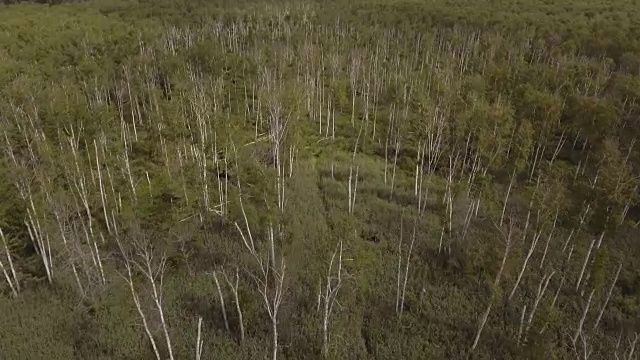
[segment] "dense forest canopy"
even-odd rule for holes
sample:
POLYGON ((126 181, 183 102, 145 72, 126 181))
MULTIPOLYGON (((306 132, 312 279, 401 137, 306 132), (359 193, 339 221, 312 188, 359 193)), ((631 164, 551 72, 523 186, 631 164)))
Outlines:
POLYGON ((638 359, 640 349, 640 176, 640 7, 635 0, 603 1, 332 0, 328 1, 184 0, 6 1, 0 7, 0 149, 0 359, 309 359, 466 359, 638 359))

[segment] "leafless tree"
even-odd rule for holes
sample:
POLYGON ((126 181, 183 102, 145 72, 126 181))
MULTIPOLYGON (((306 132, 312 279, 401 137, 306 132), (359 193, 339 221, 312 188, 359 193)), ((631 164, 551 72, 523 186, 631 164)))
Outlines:
MULTIPOLYGON (((127 254, 122 247, 122 244, 118 241, 120 247, 123 254, 124 260, 124 265, 127 272, 127 276, 122 276, 125 281, 129 286, 130 291, 137 311, 143 323, 143 327, 148 338, 151 344, 152 348, 157 360, 161 360, 161 358, 156 342, 154 338, 146 316, 143 310, 139 295, 135 288, 134 284, 133 275, 133 270, 131 264, 131 260, 129 259, 127 254)), ((115 229, 117 239, 117 228, 116 231, 115 229)))
POLYGON ((588 342, 588 336, 583 332, 585 331, 580 331, 579 336, 581 343, 582 347, 581 352, 579 351, 577 346, 574 345, 573 349, 576 356, 578 360, 588 360, 593 352, 593 349, 588 342))
MULTIPOLYGON (((536 247, 542 233, 543 229, 541 228, 535 232, 531 241, 529 248, 523 261, 521 269, 517 277, 513 287, 508 297, 509 302, 515 294, 515 293, 519 286, 521 280, 527 267, 528 262, 530 259, 536 247)), ((527 226, 525 224, 525 228, 523 232, 523 243, 526 237, 527 226)))
POLYGON ((229 333, 229 325, 228 323, 226 310, 225 306, 224 297, 222 293, 219 281, 217 275, 216 271, 212 271, 212 275, 214 279, 216 287, 218 293, 221 306, 221 311, 222 313, 225 326, 225 328, 229 333))
POLYGON ((158 260, 154 254, 154 250, 150 248, 150 244, 145 243, 138 239, 134 242, 135 252, 140 261, 131 258, 129 254, 124 248, 116 233, 117 240, 124 259, 124 265, 127 271, 127 277, 122 276, 128 284, 135 304, 139 314, 143 322, 144 327, 157 359, 160 359, 160 354, 149 326, 147 318, 143 311, 140 299, 134 285, 132 264, 141 272, 148 281, 151 287, 151 293, 163 332, 170 360, 174 360, 173 350, 163 305, 163 287, 164 273, 166 265, 166 255, 163 254, 158 260))
POLYGON ((525 318, 527 306, 524 304, 521 313, 520 324, 518 330, 516 342, 518 346, 521 344, 521 340, 523 332, 525 318))
POLYGON ((203 341, 201 337, 202 333, 202 319, 201 315, 198 319, 197 331, 196 348, 195 353, 196 351, 195 359, 197 360, 201 360, 203 347, 203 341))
POLYGON ((629 340, 629 353, 626 357, 625 355, 625 359, 630 360, 634 359, 634 355, 636 347, 638 340, 640 337, 640 333, 635 333, 633 337, 633 340, 629 340))
POLYGON ((37 252, 40 257, 45 268, 47 278, 49 283, 53 283, 53 259, 51 247, 50 237, 41 224, 39 213, 37 211, 33 201, 33 197, 31 191, 29 191, 29 198, 30 208, 27 209, 27 219, 25 222, 30 238, 37 252))
POLYGON ((572 344, 574 347, 580 335, 583 331, 583 326, 590 307, 593 296, 595 292, 595 289, 593 289, 590 294, 589 296, 582 315, 580 319, 579 320, 577 328, 575 333, 572 339, 572 344))
POLYGON ((360 55, 357 51, 353 51, 352 53, 350 71, 350 78, 352 103, 351 122, 352 126, 355 126, 355 106, 357 90, 358 79, 360 75, 361 61, 360 55))
POLYGON ((341 239, 338 243, 337 247, 333 253, 328 268, 325 287, 319 291, 319 301, 318 306, 322 305, 322 322, 323 344, 322 350, 323 356, 327 357, 329 354, 329 347, 330 343, 329 328, 330 318, 333 312, 334 306, 337 302, 338 293, 342 285, 343 271, 343 267, 342 263, 343 259, 343 245, 341 239), (334 270, 334 262, 337 266, 338 269, 334 270))
POLYGON ((513 187, 515 179, 515 169, 512 174, 510 182, 507 191, 503 205, 503 206, 500 219, 499 226, 502 226, 506 209, 508 202, 509 196, 511 192, 512 187, 513 187))
POLYGON ((525 338, 524 339, 526 343, 528 333, 530 328, 536 311, 538 306, 546 291, 548 286, 551 279, 555 273, 555 270, 548 274, 550 275, 546 275, 542 277, 538 287, 535 299, 530 311, 524 333, 525 338))
MULTIPOLYGON (((417 225, 418 218, 416 217, 414 224, 410 243, 407 255, 405 262, 405 266, 404 273, 402 277, 402 286, 401 290, 398 295, 396 303, 396 311, 399 317, 401 317, 403 313, 405 307, 405 300, 406 288, 408 280, 411 257, 415 242, 417 225)), ((399 253, 399 268, 400 270, 401 254, 401 250, 399 253)), ((401 275, 399 271, 398 276, 398 285, 400 282, 400 277, 401 275)), ((402 236, 400 239, 400 251, 402 244, 402 236)))
POLYGON ((546 258, 549 247, 557 222, 558 215, 558 211, 556 211, 556 214, 553 222, 551 231, 550 231, 546 241, 544 251, 541 259, 540 266, 539 268, 542 269, 546 258))
POLYGON ((620 263, 610 287, 605 300, 595 321, 593 329, 597 329, 597 328, 606 308, 607 305, 610 299, 614 288, 621 270, 622 270, 622 263, 620 263))
MULTIPOLYGON (((506 234, 505 233, 500 226, 496 226, 504 238, 505 245, 505 249, 500 268, 493 283, 494 291, 497 290, 500 282, 506 261, 508 257, 511 246, 512 226, 510 221, 508 230, 506 234)), ((477 346, 482 332, 487 320, 490 313, 494 298, 496 294, 492 294, 489 303, 480 318, 477 331, 470 352, 473 352, 477 346)))
POLYGON ((585 270, 596 240, 596 238, 594 238, 591 242, 586 255, 578 278, 576 283, 575 290, 578 291, 584 274, 585 270))
POLYGON ((232 282, 227 276, 224 271, 223 274, 228 285, 231 289, 234 298, 234 302, 236 306, 236 310, 238 318, 239 328, 240 332, 240 336, 239 340, 240 344, 244 343, 245 333, 243 317, 239 300, 238 290, 239 284, 239 271, 236 267, 235 282, 232 282))
POLYGON ((0 261, 0 267, 10 287, 13 296, 17 297, 20 290, 20 286, 9 250, 6 239, 4 233, 0 227, 0 236, 2 240, 4 247, 6 257, 10 272, 10 274, 8 273, 6 268, 1 259, 0 261))
POLYGON ((283 257, 278 262, 275 258, 274 243, 274 235, 273 228, 271 225, 268 234, 270 246, 273 251, 269 252, 272 254, 271 261, 262 269, 262 275, 253 277, 257 285, 258 291, 262 298, 266 310, 270 319, 272 334, 272 360, 276 360, 279 347, 278 338, 278 315, 285 291, 285 273, 286 267, 283 257), (269 285, 272 279, 274 285, 269 285))

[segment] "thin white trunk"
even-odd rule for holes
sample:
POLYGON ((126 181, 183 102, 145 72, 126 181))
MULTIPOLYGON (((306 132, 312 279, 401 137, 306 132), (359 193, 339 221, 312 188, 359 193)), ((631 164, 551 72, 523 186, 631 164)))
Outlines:
POLYGON ((483 329, 485 325, 492 306, 492 302, 490 302, 481 317, 479 323, 478 330, 476 333, 470 352, 473 352, 475 348, 476 348, 480 338, 483 329))
POLYGON ((612 282, 608 292, 605 300, 595 321, 593 329, 597 329, 605 310, 608 303, 612 294, 614 288, 617 281, 622 268, 622 263, 620 263, 616 272, 616 274, 612 282))
POLYGON ((555 273, 553 270, 548 276, 543 276, 539 284, 537 294, 527 320, 527 323, 524 334, 525 338, 524 339, 526 343, 528 333, 530 328, 536 311, 540 301, 544 295, 551 279, 555 273))
POLYGON ((339 241, 338 246, 333 254, 329 265, 324 292, 324 296, 322 298, 324 307, 322 324, 323 340, 323 356, 328 357, 329 353, 329 342, 330 344, 329 328, 330 318, 332 314, 334 305, 336 302, 338 292, 342 284, 342 241, 339 241), (335 276, 333 273, 333 265, 336 260, 337 255, 337 270, 335 276))
POLYGON ((195 359, 197 360, 201 360, 202 353, 203 347, 203 340, 201 339, 202 331, 202 322, 203 318, 200 316, 198 319, 197 331, 196 348, 196 352, 195 359))
MULTIPOLYGON (((523 262, 522 266, 512 290, 508 298, 510 302, 519 286, 520 282, 527 267, 527 264, 533 253, 535 249, 541 235, 542 229, 535 234, 533 238, 529 249, 523 262)), ((526 232, 525 235, 526 237, 526 232)))
POLYGON ((400 313, 401 283, 402 282, 401 278, 402 256, 403 230, 404 214, 403 210, 400 222, 400 239, 398 245, 398 256, 397 275, 396 298, 396 313, 398 314, 400 313))
POLYGON ((500 219, 499 225, 502 226, 509 197, 515 178, 515 170, 514 170, 508 187, 503 206, 500 219))
POLYGON ((94 147, 96 155, 96 165, 98 177, 99 188, 101 196, 101 200, 102 204, 106 227, 109 234, 111 234, 111 228, 108 215, 107 216, 107 211, 106 196, 103 183, 101 169, 100 171, 99 155, 96 141, 94 140, 94 147))
POLYGON ((522 336, 523 330, 524 321, 525 317, 526 311, 527 306, 525 304, 522 309, 520 323, 518 331, 517 338, 516 342, 518 346, 520 345, 520 341, 522 336))
POLYGON ((13 296, 17 297, 20 291, 20 287, 19 283, 11 257, 5 236, 1 228, 0 229, 0 236, 2 239, 11 275, 7 272, 5 266, 0 259, 0 268, 2 268, 3 273, 11 289, 13 296))
POLYGON ((595 289, 593 289, 590 294, 586 305, 581 318, 580 318, 576 331, 572 340, 572 343, 575 347, 575 344, 582 331, 585 320, 589 310, 592 298, 595 292, 595 289))
POLYGON ((219 282, 216 271, 212 271, 214 272, 212 273, 218 293, 221 306, 221 311, 222 313, 225 326, 225 328, 229 333, 229 325, 228 323, 226 310, 224 300, 224 296, 223 296, 219 282))
POLYGON ((540 269, 542 269, 545 261, 548 250, 556 225, 558 216, 558 212, 556 210, 556 213, 552 227, 546 242, 545 247, 540 264, 540 269))
POLYGON ((240 270, 236 269, 235 283, 232 283, 224 271, 223 274, 228 285, 231 289, 234 297, 234 302, 236 306, 236 311, 237 311, 240 333, 240 337, 239 341, 241 345, 244 342, 245 332, 243 320, 243 316, 240 305, 239 300, 238 292, 239 278, 239 271, 240 270))
POLYGON ((414 224, 414 225, 410 247, 407 256, 405 267, 405 271, 402 291, 401 296, 400 307, 400 311, 399 315, 401 316, 404 310, 405 304, 405 295, 409 272, 409 268, 411 257, 412 252, 415 241, 417 224, 417 217, 414 224))
POLYGON ((127 276, 123 277, 125 281, 129 286, 130 291, 135 305, 139 315, 143 323, 143 327, 148 338, 151 344, 152 348, 157 360, 161 360, 161 357, 158 348, 154 339, 145 315, 142 309, 139 297, 135 289, 133 279, 133 275, 130 261, 127 256, 123 248, 121 243, 118 238, 118 232, 116 227, 114 231, 116 235, 116 241, 124 258, 125 262, 125 267, 127 271, 127 276))
POLYGON ((596 240, 595 237, 590 244, 589 248, 584 260, 579 276, 576 283, 575 290, 578 291, 581 284, 584 273, 589 259, 594 245, 596 240))

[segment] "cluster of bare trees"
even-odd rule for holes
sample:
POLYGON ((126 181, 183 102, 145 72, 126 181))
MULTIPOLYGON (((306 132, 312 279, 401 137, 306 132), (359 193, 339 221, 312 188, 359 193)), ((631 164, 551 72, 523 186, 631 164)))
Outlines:
MULTIPOLYGON (((442 256, 451 256, 453 247, 470 239, 475 219, 491 216, 502 247, 488 303, 479 316, 477 331, 469 351, 475 351, 500 302, 519 311, 515 343, 523 347, 533 331, 544 332, 549 323, 539 315, 541 306, 556 307, 561 292, 581 305, 567 341, 585 359, 593 353, 590 340, 599 328, 624 265, 618 264, 606 290, 595 288, 590 275, 608 234, 588 238, 587 223, 595 204, 586 200, 569 235, 563 233, 559 221, 563 210, 551 207, 554 192, 544 171, 555 163, 571 135, 563 131, 558 140, 548 141, 559 129, 558 109, 553 101, 542 128, 524 141, 525 125, 517 125, 501 95, 490 101, 463 95, 470 75, 482 74, 502 56, 512 63, 530 61, 562 67, 551 54, 539 54, 526 61, 527 44, 484 45, 487 34, 455 30, 455 34, 437 33, 431 38, 379 28, 373 41, 361 42, 357 31, 346 25, 314 26, 307 20, 295 26, 279 12, 274 21, 240 20, 207 22, 199 28, 168 28, 158 44, 139 43, 138 62, 125 63, 108 85, 85 81, 79 89, 62 89, 56 101, 83 103, 91 112, 111 114, 98 125, 65 118, 51 126, 33 98, 11 105, 11 115, 2 123, 5 155, 17 193, 24 205, 24 232, 35 250, 49 284, 69 270, 81 296, 89 296, 94 288, 108 286, 116 272, 125 280, 155 357, 175 359, 170 324, 162 297, 167 258, 161 249, 122 228, 122 214, 162 195, 162 182, 169 179, 182 194, 172 194, 170 206, 203 223, 215 217, 235 227, 244 256, 235 263, 214 264, 212 275, 226 331, 230 333, 228 306, 230 296, 238 322, 238 342, 242 345, 247 334, 239 293, 244 286, 252 288, 264 309, 271 330, 271 358, 275 360, 282 349, 279 325, 290 275, 286 260, 287 232, 281 219, 286 216, 290 185, 305 147, 299 135, 313 139, 315 144, 346 155, 348 215, 355 219, 362 192, 366 156, 373 152, 382 153, 381 171, 389 202, 400 202, 401 180, 413 183, 412 228, 406 238, 404 214, 399 221, 395 309, 398 318, 402 317, 420 238, 419 227, 430 215, 441 220, 430 242, 442 256), (239 74, 209 71, 205 65, 186 62, 181 70, 182 87, 173 86, 158 61, 165 56, 176 56, 198 43, 206 43, 215 51, 248 59, 239 74), (512 170, 498 216, 481 207, 487 189, 479 184, 491 171, 503 167, 512 170), (242 172, 253 166, 268 176, 269 189, 254 190, 242 172), (266 215, 265 227, 245 211, 250 197, 266 215), (528 204, 521 217, 512 198, 528 204), (163 341, 159 341, 152 322, 159 322, 163 341), (507 164, 524 160, 524 170, 507 164), (304 132, 310 122, 313 132, 304 132), (135 277, 142 274, 144 286, 135 277)), ((332 331, 341 291, 348 276, 344 263, 346 244, 338 240, 318 289, 317 308, 323 356, 331 355, 332 331)), ((13 298, 20 295, 20 266, 11 246, 12 237, 1 231, 0 266, 13 298)), ((593 191, 599 182, 600 171, 590 172, 588 141, 577 133, 573 146, 583 140, 582 156, 573 176, 587 178, 593 191)), ((588 78, 580 88, 584 95, 598 96, 612 71, 605 67, 588 78)), ((196 359, 201 359, 206 336, 201 313, 197 320, 196 359)), ((625 173, 614 180, 614 188, 621 191, 628 187, 625 173)), ((625 359, 633 358, 637 334, 623 351, 625 359)), ((621 225, 631 205, 630 199, 623 204, 621 225)))
POLYGON ((559 240, 556 234, 558 219, 558 209, 549 216, 549 212, 545 207, 547 191, 543 190, 540 181, 536 183, 522 228, 518 229, 514 219, 505 214, 514 183, 513 178, 506 191, 502 213, 499 220, 494 222, 496 228, 505 245, 503 257, 493 285, 493 290, 486 309, 480 316, 477 331, 470 352, 474 351, 478 345, 483 330, 488 320, 492 308, 498 300, 509 306, 521 306, 521 316, 517 329, 515 342, 519 345, 527 343, 530 331, 538 331, 541 335, 548 327, 548 320, 535 321, 536 313, 542 302, 548 302, 548 309, 552 309, 557 305, 559 292, 571 293, 577 298, 582 310, 573 320, 577 323, 567 342, 575 351, 579 358, 589 359, 593 351, 593 346, 590 341, 597 330, 623 266, 618 265, 607 291, 594 287, 593 283, 588 283, 588 278, 595 261, 593 252, 600 248, 605 234, 592 238, 585 249, 584 244, 575 244, 575 237, 581 230, 589 210, 588 204, 583 210, 577 228, 572 230, 564 241, 559 240), (499 287, 505 267, 515 245, 522 251, 519 269, 509 292, 500 300, 501 291, 499 287), (522 280, 527 276, 539 279, 536 289, 521 289, 522 280), (580 246, 585 252, 585 258, 571 261, 575 247, 580 246), (517 296, 519 291, 530 292, 529 297, 532 302, 525 301, 517 296), (591 311, 596 298, 601 302, 597 313, 591 311), (536 257, 540 258, 538 266, 531 268, 528 264, 536 257), (575 287, 568 287, 567 278, 575 276, 575 287), (548 290, 553 279, 556 279, 555 292, 550 294, 548 290), (539 247, 541 236, 547 232, 544 248, 539 247), (514 233, 521 233, 522 239, 514 244, 514 233), (584 326, 589 319, 593 321, 593 327, 584 326), (537 192, 543 192, 542 197, 535 201, 537 192), (586 296, 585 290, 592 287, 586 296), (535 325, 540 327, 534 330, 535 325))

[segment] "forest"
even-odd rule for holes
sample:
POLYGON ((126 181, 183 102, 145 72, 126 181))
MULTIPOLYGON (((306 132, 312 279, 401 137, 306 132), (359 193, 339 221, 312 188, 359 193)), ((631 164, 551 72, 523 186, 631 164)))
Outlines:
POLYGON ((602 359, 631 360, 640 358, 640 129, 640 5, 637 0, 282 0, 147 0, 31 1, 5 0, 0 6, 0 325, 0 359, 159 359, 602 359))

